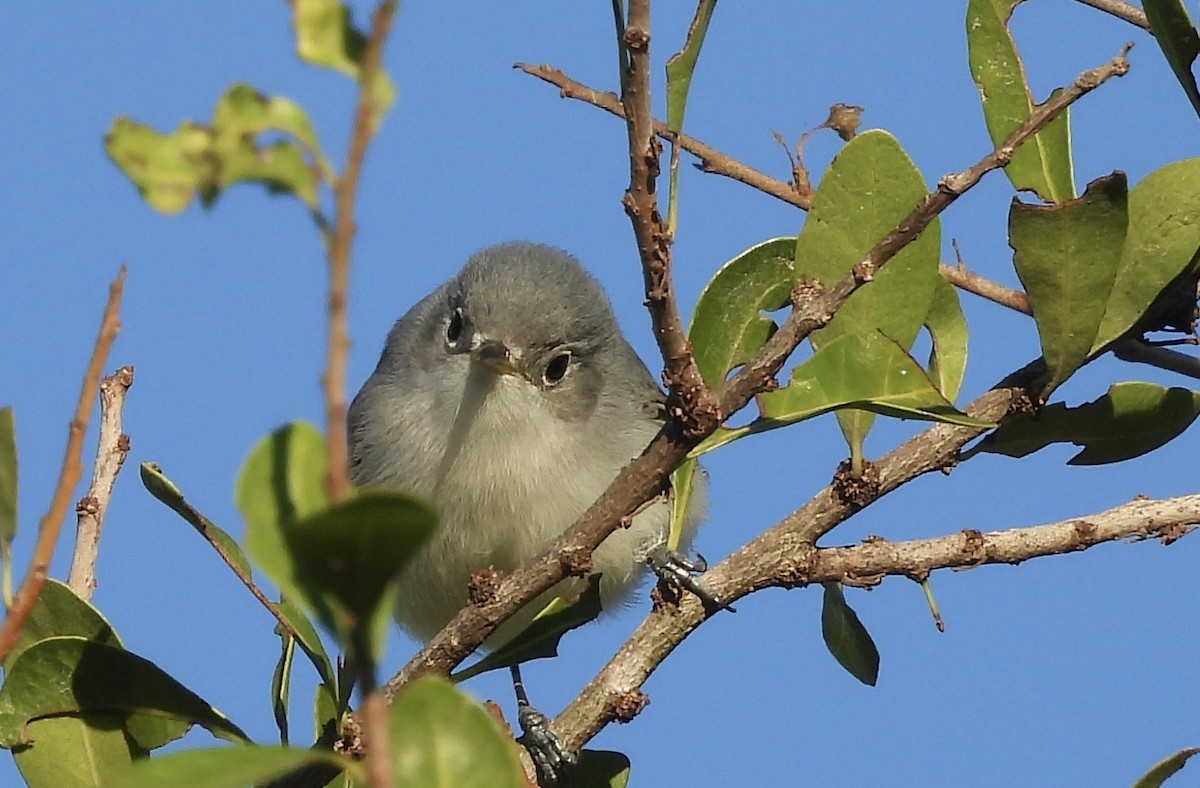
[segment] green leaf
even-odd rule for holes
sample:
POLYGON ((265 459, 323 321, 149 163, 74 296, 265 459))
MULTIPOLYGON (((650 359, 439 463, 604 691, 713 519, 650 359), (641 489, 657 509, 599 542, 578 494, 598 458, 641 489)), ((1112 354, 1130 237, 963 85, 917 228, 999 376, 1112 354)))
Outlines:
POLYGON ((331 662, 322 641, 312 623, 294 604, 287 600, 277 602, 277 609, 297 635, 297 643, 315 667, 321 681, 332 693, 336 693, 337 686, 331 662))
POLYGON ((1147 312, 1160 294, 1179 278, 1187 275, 1193 268, 1197 251, 1200 247, 1200 224, 1194 220, 1200 213, 1200 157, 1169 164, 1151 173, 1131 189, 1128 198, 1128 229, 1115 282, 1092 347, 1093 353, 1119 338, 1147 312))
POLYGON ((432 532, 437 522, 436 513, 426 504, 408 495, 390 491, 367 490, 350 499, 298 521, 283 529, 283 537, 295 568, 299 597, 346 647, 355 644, 355 632, 365 632, 372 657, 379 657, 395 597, 392 591, 394 578, 432 532))
POLYGON ((1164 54, 1168 63, 1184 90, 1195 111, 1200 115, 1200 96, 1192 66, 1200 52, 1200 38, 1181 0, 1144 0, 1142 5, 1156 42, 1164 54))
POLYGON ((774 321, 762 315, 763 310, 774 311, 786 305, 796 278, 793 261, 796 239, 787 237, 768 240, 751 247, 721 267, 708 283, 698 298, 689 330, 689 336, 698 368, 709 386, 719 387, 733 368, 748 361, 777 329, 774 321))
MULTIPOLYGON (((844 278, 886 234, 892 231, 927 193, 922 176, 895 138, 881 130, 872 130, 856 136, 838 153, 820 182, 804 226, 797 239, 795 254, 796 272, 830 286, 844 278)), ((901 251, 876 274, 873 281, 860 288, 845 302, 828 325, 811 336, 810 341, 817 350, 841 336, 879 331, 906 350, 911 347, 930 309, 938 282, 938 257, 940 249, 940 226, 935 220, 918 239, 901 251)), ((860 411, 837 414, 853 457, 860 457, 863 442, 874 416, 860 411)), ((872 377, 886 375, 886 370, 863 368, 863 373, 872 377)))
POLYGON ((246 577, 251 577, 251 567, 237 542, 224 531, 187 503, 180 489, 168 479, 157 464, 145 462, 140 465, 140 477, 146 489, 158 500, 177 513, 215 547, 226 563, 246 577))
MULTIPOLYGON (((293 0, 293 29, 295 34, 297 55, 305 62, 337 71, 351 77, 361 83, 369 76, 363 73, 362 62, 367 42, 366 36, 351 24, 349 8, 338 0, 293 0)), ((373 76, 370 88, 373 106, 372 128, 376 128, 396 98, 396 90, 388 76, 381 72, 373 76)))
POLYGON ((719 429, 688 455, 693 458, 745 436, 783 427, 840 408, 857 408, 888 416, 942 422, 983 429, 992 428, 994 424, 973 419, 958 411, 944 398, 917 363, 895 343, 878 333, 846 335, 822 347, 807 361, 793 370, 791 381, 787 386, 759 396, 762 416, 744 427, 719 429))
POLYGON ((8 560, 8 547, 15 537, 17 525, 17 507, 18 473, 17 451, 15 439, 14 410, 10 407, 0 408, 0 545, 3 545, 3 557, 6 564, 8 560))
POLYGON ((956 288, 944 279, 939 278, 929 310, 926 315, 924 325, 931 337, 932 346, 927 367, 929 376, 943 396, 951 403, 956 399, 964 379, 968 352, 968 330, 956 288))
POLYGON ((566 632, 579 627, 595 619, 602 611, 598 577, 592 576, 578 598, 571 603, 557 596, 537 615, 529 625, 509 641, 474 664, 451 676, 452 682, 459 683, 488 671, 520 664, 538 659, 556 657, 558 643, 566 632))
POLYGON ((621 752, 590 750, 585 749, 580 754, 579 760, 570 774, 572 788, 625 788, 629 783, 631 764, 629 758, 621 752))
POLYGON ((60 788, 65 785, 74 788, 107 788, 137 760, 147 757, 149 753, 129 737, 122 726, 123 715, 104 712, 86 712, 78 715, 40 719, 29 724, 28 733, 33 745, 14 749, 13 758, 28 788, 60 788))
POLYGON ((427 675, 412 681, 398 694, 389 710, 389 730, 393 788, 523 788, 527 785, 514 742, 497 724, 488 712, 442 677, 427 675))
POLYGON ((288 712, 292 669, 297 641, 284 631, 281 636, 281 653, 273 671, 270 690, 271 694, 273 716, 280 734, 280 743, 286 746, 289 742, 288 712))
POLYGON ((321 750, 298 748, 245 745, 241 746, 192 750, 173 753, 138 763, 116 782, 107 784, 116 788, 160 788, 165 785, 174 788, 236 788, 263 783, 302 768, 323 764, 354 775, 356 779, 366 779, 361 764, 348 757, 321 750))
POLYGON ((1118 172, 1092 182, 1082 197, 1050 206, 1030 206, 1013 199, 1009 216, 1009 232, 1016 270, 1028 296, 1048 370, 1042 396, 1046 396, 1084 364, 1094 343, 1119 270, 1128 222, 1127 189, 1124 173, 1118 172))
POLYGON ((1005 421, 996 431, 985 438, 975 450, 1021 458, 1054 443, 1071 443, 1084 448, 1067 462, 1072 465, 1094 465, 1118 462, 1140 456, 1166 444, 1187 429, 1200 413, 1200 392, 1143 382, 1123 382, 1111 386, 1106 394, 1094 401, 1075 407, 1060 403, 1049 405, 1036 414, 1020 414, 1005 421))
POLYGON ((121 648, 122 643, 111 625, 98 610, 75 594, 67 585, 48 577, 42 590, 34 604, 18 637, 4 664, 6 672, 10 670, 20 655, 27 649, 39 641, 56 636, 77 636, 92 641, 121 648))
POLYGON ((12 665, 0 690, 0 746, 10 748, 30 744, 27 727, 30 722, 49 717, 86 712, 124 713, 127 732, 145 749, 154 749, 183 734, 189 724, 200 724, 217 737, 232 740, 246 740, 246 736, 236 725, 154 664, 123 649, 77 637, 53 637, 30 646, 12 665))
POLYGON ((875 687, 878 676, 880 655, 872 639, 854 611, 846 604, 840 583, 834 582, 825 582, 821 618, 823 639, 828 649, 841 666, 862 683, 875 687))
MULTIPOLYGON (((1035 107, 1020 58, 1007 26, 1012 10, 1022 0, 969 0, 966 19, 969 66, 980 95, 985 122, 993 145, 998 146, 1031 115, 1035 107)), ((1044 202, 1055 203, 1075 198, 1068 110, 1063 112, 1017 149, 1005 171, 1017 191, 1034 191, 1044 202)))
POLYGON ((196 191, 213 180, 211 149, 212 140, 210 129, 192 122, 182 123, 172 135, 165 135, 121 115, 116 119, 104 139, 106 153, 114 163, 134 184, 142 197, 158 212, 175 215, 186 209, 196 191))
POLYGON ((672 498, 671 519, 666 545, 669 550, 677 550, 681 542, 685 526, 689 519, 696 516, 691 507, 695 489, 695 474, 705 472, 697 464, 695 460, 690 458, 685 460, 672 472, 671 479, 672 498))
POLYGON ((700 0, 694 17, 688 31, 684 47, 667 61, 665 68, 667 80, 666 86, 667 124, 670 131, 678 133, 682 128, 688 92, 694 71, 717 0, 700 0))
POLYGON ((304 517, 325 509, 328 504, 324 481, 327 466, 324 438, 316 428, 304 422, 295 422, 277 430, 256 445, 243 465, 236 484, 235 501, 245 521, 245 542, 247 552, 287 598, 296 599, 300 594, 294 566, 283 535, 284 529, 304 517))
POLYGON ((1183 768, 1188 760, 1195 755, 1200 754, 1200 748, 1194 747, 1189 747, 1176 752, 1156 764, 1136 781, 1132 788, 1159 788, 1172 776, 1183 768))

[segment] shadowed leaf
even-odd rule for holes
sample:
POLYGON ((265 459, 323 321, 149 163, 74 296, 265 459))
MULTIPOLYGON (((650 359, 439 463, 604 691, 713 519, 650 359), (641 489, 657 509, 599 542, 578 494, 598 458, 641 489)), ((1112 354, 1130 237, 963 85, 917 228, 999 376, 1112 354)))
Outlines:
POLYGON ((241 746, 192 750, 165 755, 138 763, 117 781, 110 784, 113 788, 160 788, 165 785, 174 788, 242 788, 247 785, 258 785, 308 766, 327 764, 354 775, 356 779, 366 780, 360 763, 348 757, 315 749, 246 745, 241 746))
POLYGON ((1115 281, 1092 347, 1093 353, 1120 337, 1147 312, 1160 294, 1173 282, 1192 271, 1200 244, 1200 223, 1194 219, 1200 215, 1200 157, 1171 163, 1149 174, 1131 189, 1128 196, 1128 228, 1115 281))
POLYGON ((527 627, 506 643, 474 664, 452 675, 451 680, 457 683, 489 671, 521 664, 534 660, 558 656, 557 646, 564 634, 595 619, 602 612, 598 580, 593 576, 576 602, 569 602, 557 597, 541 611, 527 627))
POLYGON ((576 788, 624 788, 630 783, 631 763, 628 757, 621 752, 589 750, 585 749, 580 754, 579 761, 571 772, 571 787, 576 788))
POLYGON ((1055 443, 1071 443, 1084 448, 1067 462, 1073 465, 1094 465, 1124 461, 1149 452, 1169 442, 1190 426, 1200 412, 1200 393, 1182 388, 1165 388, 1156 384, 1143 382, 1124 382, 1113 385, 1105 395, 1092 402, 1075 407, 1060 403, 1049 405, 1036 414, 1020 414, 1009 419, 982 441, 976 450, 1020 458, 1055 443))
POLYGON ((31 645, 9 669, 0 692, 0 746, 8 748, 29 744, 27 724, 39 719, 83 712, 118 713, 124 715, 126 730, 144 749, 153 749, 183 735, 189 725, 198 723, 219 738, 245 741, 245 734, 225 717, 154 664, 123 649, 77 637, 53 637, 31 645))
POLYGON ((86 712, 73 716, 51 717, 30 722, 27 733, 33 745, 14 749, 13 758, 28 788, 109 788, 136 760, 145 758, 150 754, 128 735, 123 726, 124 715, 104 712, 86 712))
POLYGON ((354 497, 285 526, 282 535, 296 573, 297 601, 302 601, 347 646, 354 642, 353 634, 361 629, 367 633, 372 656, 376 660, 380 654, 395 597, 392 583, 400 570, 416 552, 437 525, 436 513, 427 505, 402 493, 377 490, 364 490, 354 497))
POLYGON ((1126 176, 1119 172, 1091 182, 1082 197, 1050 206, 1025 205, 1014 199, 1009 213, 1009 232, 1016 270, 1027 294, 1048 369, 1043 397, 1072 375, 1087 358, 1094 343, 1118 274, 1128 223, 1126 176))
POLYGON ((874 687, 878 677, 880 655, 872 639, 856 614, 845 601, 841 585, 835 582, 825 582, 821 618, 823 639, 828 649, 842 667, 861 682, 874 687))
POLYGON ((682 128, 690 83, 717 0, 701 0, 698 5, 695 16, 689 28, 684 47, 667 61, 665 68, 667 77, 666 90, 668 128, 678 133, 682 128))
POLYGON ((52 578, 47 578, 42 590, 34 604, 16 642, 5 661, 4 666, 7 672, 23 652, 35 643, 48 638, 59 636, 75 636, 120 648, 122 643, 110 624, 97 609, 74 593, 68 586, 52 578))

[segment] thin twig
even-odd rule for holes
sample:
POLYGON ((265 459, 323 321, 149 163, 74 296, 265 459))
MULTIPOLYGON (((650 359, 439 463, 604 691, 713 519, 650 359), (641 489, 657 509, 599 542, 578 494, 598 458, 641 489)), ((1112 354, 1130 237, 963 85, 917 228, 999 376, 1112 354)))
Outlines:
POLYGON ((1144 30, 1150 33, 1150 25, 1144 12, 1139 8, 1121 0, 1076 0, 1079 2, 1110 14, 1144 30))
POLYGON ((655 135, 650 94, 650 27, 649 0, 631 0, 623 36, 628 65, 624 76, 622 102, 627 120, 630 179, 623 203, 632 225, 642 266, 647 306, 664 364, 663 378, 672 400, 668 407, 690 422, 682 426, 686 432, 701 426, 692 421, 694 417, 713 409, 711 392, 695 363, 678 308, 670 268, 672 239, 659 211, 656 180, 660 170, 661 145, 655 135))
MULTIPOLYGON (((502 578, 491 602, 465 607, 384 686, 389 699, 407 681, 426 672, 447 672, 464 659, 502 622, 530 600, 570 574, 586 573, 589 555, 639 504, 660 492, 663 481, 694 446, 719 425, 717 416, 699 432, 685 434, 673 412, 666 426, 641 455, 622 470, 612 484, 574 524, 517 572, 502 578)), ((877 245, 857 268, 877 268, 920 233, 932 218, 985 174, 1009 162, 1013 150, 1072 103, 1110 78, 1128 71, 1124 48, 1118 56, 1096 70, 1085 72, 1074 83, 1038 109, 994 151, 968 170, 943 178, 936 191, 926 196, 910 216, 877 245)), ((861 282, 851 276, 827 291, 821 289, 792 312, 771 340, 719 393, 720 414, 731 415, 746 405, 754 394, 773 384, 777 369, 805 336, 828 319, 861 282)))
POLYGON ((69 587, 83 599, 90 600, 96 587, 95 566, 103 521, 116 479, 130 449, 130 439, 121 430, 122 414, 126 394, 134 379, 134 367, 125 365, 113 374, 105 377, 99 385, 100 407, 100 419, 96 459, 88 492, 77 504, 77 529, 74 552, 68 580, 69 587))
POLYGON ((0 629, 0 663, 4 660, 12 649, 45 581, 55 545, 70 503, 71 496, 82 475, 82 446, 90 417, 93 396, 98 386, 110 350, 120 328, 119 309, 127 270, 123 264, 109 288, 109 294, 94 347, 83 381, 74 416, 69 425, 69 433, 62 467, 50 507, 39 523, 38 535, 29 566, 0 629))
POLYGON ((927 194, 898 226, 873 247, 845 278, 827 289, 816 286, 800 287, 794 297, 795 307, 754 359, 742 367, 717 394, 722 414, 732 414, 757 392, 766 390, 786 359, 803 339, 829 321, 836 310, 857 288, 874 277, 879 268, 920 235, 934 219, 967 190, 977 184, 985 174, 1008 165, 1017 147, 1033 136, 1073 103, 1111 78, 1127 73, 1129 65, 1126 55, 1132 44, 1126 44, 1114 58, 1098 68, 1081 73, 1072 84, 1035 109, 998 147, 974 165, 963 171, 943 176, 935 190, 927 194))
MULTIPOLYGON (((800 208, 808 209, 811 195, 799 193, 794 186, 765 174, 722 153, 696 138, 683 133, 673 136, 664 122, 654 119, 652 123, 654 134, 667 141, 676 140, 680 148, 701 159, 697 167, 704 172, 731 178, 800 208)), ((538 66, 516 62, 513 67, 559 88, 561 97, 579 100, 605 110, 621 118, 625 118, 625 110, 618 96, 611 92, 598 91, 572 79, 559 70, 546 65, 538 66)))
POLYGON ((373 86, 380 74, 382 49, 395 15, 398 0, 383 0, 376 9, 362 59, 359 92, 345 165, 335 189, 334 222, 328 256, 328 284, 327 307, 328 334, 325 371, 322 377, 325 405, 328 466, 326 488, 332 501, 344 499, 349 489, 349 468, 346 426, 346 362, 350 342, 346 307, 349 281, 350 250, 356 231, 354 208, 358 183, 367 149, 374 132, 376 111, 373 86))
POLYGON ((939 263, 939 272, 948 282, 957 287, 1029 316, 1031 312, 1026 294, 1022 291, 1006 287, 968 270, 963 265, 953 266, 944 263, 939 263))

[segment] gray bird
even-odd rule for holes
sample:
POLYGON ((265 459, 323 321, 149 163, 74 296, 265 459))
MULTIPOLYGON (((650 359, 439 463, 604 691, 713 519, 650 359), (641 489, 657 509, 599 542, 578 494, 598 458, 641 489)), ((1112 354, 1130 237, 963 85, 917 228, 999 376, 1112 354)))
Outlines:
MULTIPOLYGON (((572 256, 551 247, 527 243, 508 243, 481 250, 451 279, 413 307, 392 327, 377 367, 348 410, 351 472, 354 484, 402 488, 432 503, 440 513, 440 526, 398 579, 397 620, 423 641, 438 632, 465 603, 471 574, 487 567, 513 572, 572 524, 661 428, 663 393, 619 329, 603 290, 572 256)), ((647 552, 665 542, 669 520, 669 504, 657 501, 639 513, 630 528, 618 529, 593 554, 594 571, 602 573, 601 598, 606 610, 626 597, 639 580, 647 552)), ((494 646, 516 634, 553 595, 567 595, 580 588, 578 579, 564 581, 498 629, 488 641, 494 646)), ((703 505, 698 494, 690 507, 682 547, 686 547, 703 505)))

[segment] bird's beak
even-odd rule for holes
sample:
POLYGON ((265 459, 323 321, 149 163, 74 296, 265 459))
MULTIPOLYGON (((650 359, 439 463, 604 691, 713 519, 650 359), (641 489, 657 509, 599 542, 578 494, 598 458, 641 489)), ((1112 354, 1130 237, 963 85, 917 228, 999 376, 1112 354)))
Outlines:
POLYGON ((472 351, 472 357, 497 373, 503 375, 519 375, 520 371, 508 347, 501 340, 487 339, 480 342, 472 351))

